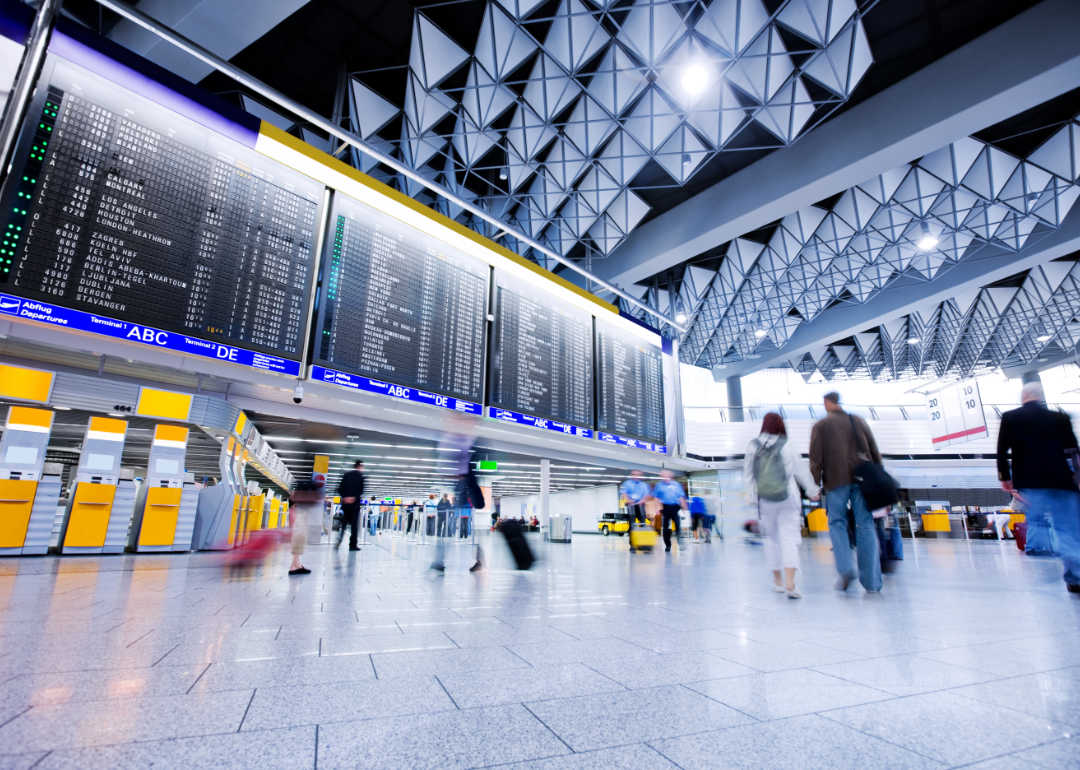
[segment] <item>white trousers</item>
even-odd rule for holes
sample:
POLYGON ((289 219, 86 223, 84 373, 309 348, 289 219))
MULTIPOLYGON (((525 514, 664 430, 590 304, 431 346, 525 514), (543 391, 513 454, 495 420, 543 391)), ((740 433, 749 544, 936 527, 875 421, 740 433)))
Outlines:
POLYGON ((776 571, 786 568, 798 569, 800 565, 798 548, 801 542, 800 500, 794 496, 782 501, 758 500, 763 532, 765 539, 764 549, 767 568, 776 571))
POLYGON ((987 516, 988 521, 995 530, 1000 540, 1005 539, 1004 532, 1005 528, 1009 526, 1010 520, 1010 515, 1006 513, 988 513, 987 516))

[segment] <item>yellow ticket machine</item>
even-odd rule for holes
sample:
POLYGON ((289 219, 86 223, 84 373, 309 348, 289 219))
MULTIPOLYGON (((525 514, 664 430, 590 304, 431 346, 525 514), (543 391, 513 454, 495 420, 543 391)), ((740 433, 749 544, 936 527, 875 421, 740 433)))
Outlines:
POLYGON ((127 426, 127 421, 94 416, 88 422, 72 492, 61 526, 58 549, 65 554, 100 553, 120 553, 124 551, 135 503, 136 489, 132 473, 122 473, 120 466, 127 426))
POLYGON ((12 405, 9 410, 0 445, 0 555, 27 555, 47 553, 61 489, 63 465, 57 463, 45 463, 45 454, 49 441, 54 413, 50 410, 12 405))
POLYGON ((128 545, 130 550, 142 552, 191 551, 199 491, 195 487, 193 474, 185 473, 184 466, 188 434, 188 428, 169 425, 157 425, 151 447, 146 480, 139 492, 135 514, 129 534, 128 545))

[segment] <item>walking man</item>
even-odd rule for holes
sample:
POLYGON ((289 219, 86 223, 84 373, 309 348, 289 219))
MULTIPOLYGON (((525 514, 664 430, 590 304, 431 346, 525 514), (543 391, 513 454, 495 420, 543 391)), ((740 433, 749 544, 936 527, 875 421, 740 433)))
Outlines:
POLYGON ((674 522, 676 539, 681 532, 680 517, 681 511, 687 509, 687 501, 685 492, 680 484, 674 480, 674 474, 671 470, 665 469, 661 471, 662 480, 654 486, 652 494, 662 505, 662 534, 665 545, 665 552, 671 552, 671 535, 670 522, 674 522))
MULTIPOLYGON (((631 470, 631 477, 625 480, 621 486, 621 496, 628 513, 628 538, 630 531, 635 523, 646 524, 645 502, 651 498, 649 484, 645 481, 641 470, 631 470)), ((630 544, 630 552, 635 554, 636 550, 631 539, 630 544)))
POLYGON ((1041 383, 1031 382, 1022 386, 1022 407, 1003 413, 1000 427, 997 448, 997 463, 1002 489, 1018 497, 1026 505, 1027 549, 1051 551, 1050 530, 1045 518, 1048 509, 1052 514, 1053 528, 1058 537, 1059 550, 1064 566, 1064 580, 1070 593, 1080 593, 1080 492, 1066 459, 1066 450, 1077 450, 1077 440, 1067 415, 1049 410, 1045 404, 1041 383))
POLYGON ((344 531, 346 526, 350 527, 349 546, 349 551, 359 551, 358 540, 360 511, 364 488, 363 461, 357 460, 354 464, 354 469, 344 474, 338 488, 338 494, 340 498, 343 517, 338 545, 344 540, 344 531))
POLYGON ((881 456, 870 428, 862 418, 846 413, 840 406, 840 395, 831 391, 823 397, 827 416, 815 424, 811 432, 809 462, 814 481, 824 490, 829 529, 839 578, 835 586, 836 590, 845 591, 857 575, 867 593, 879 593, 882 586, 878 538, 872 514, 867 508, 861 489, 852 476, 853 469, 866 460, 881 464, 881 456), (847 512, 849 503, 854 515, 858 571, 853 563, 852 544, 847 512))

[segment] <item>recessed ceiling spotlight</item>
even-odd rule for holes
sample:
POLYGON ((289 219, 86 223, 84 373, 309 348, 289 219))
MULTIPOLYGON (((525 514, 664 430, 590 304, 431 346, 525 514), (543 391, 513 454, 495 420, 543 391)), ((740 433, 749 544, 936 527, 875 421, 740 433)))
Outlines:
POLYGON ((1045 342, 1050 340, 1052 336, 1048 334, 1044 334, 1037 337, 1037 341, 1041 342, 1045 342))
POLYGON ((917 245, 920 250, 929 251, 939 244, 939 239, 930 232, 928 224, 926 222, 922 222, 921 226, 922 236, 918 242, 917 245))
POLYGON ((709 74, 707 69, 699 63, 693 63, 685 69, 682 80, 682 86, 689 94, 694 95, 698 94, 704 91, 709 82, 709 74))
POLYGON ((687 321, 687 317, 684 313, 680 313, 675 316, 675 321, 678 323, 684 323, 687 321))
POLYGON ((54 404, 53 409, 57 410, 70 411, 72 407, 55 405, 54 404))
POLYGON ((760 338, 765 336, 767 334, 766 330, 762 329, 757 329, 754 333, 756 337, 760 338))
POLYGON ((910 337, 907 339, 907 343, 913 345, 919 344, 921 342, 921 338, 917 337, 910 337))

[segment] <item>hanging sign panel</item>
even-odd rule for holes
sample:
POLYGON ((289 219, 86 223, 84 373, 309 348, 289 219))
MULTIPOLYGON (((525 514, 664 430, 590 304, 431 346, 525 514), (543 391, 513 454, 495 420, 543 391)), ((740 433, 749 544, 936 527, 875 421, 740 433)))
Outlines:
POLYGON ((309 302, 310 272, 323 185, 257 153, 248 130, 219 116, 200 123, 190 117, 183 97, 57 31, 4 190, 3 249, 0 253, 0 291, 55 307, 53 319, 73 310, 72 325, 127 339, 132 328, 151 330, 154 345, 218 358, 217 344, 251 352, 243 355, 227 354, 223 359, 257 366, 255 352, 273 359, 263 369, 298 374, 309 302), (125 323, 125 328, 94 328, 93 316, 125 323))
POLYGON ((597 391, 597 418, 598 438, 602 441, 640 448, 649 448, 653 451, 666 452, 664 411, 662 354, 659 335, 650 335, 646 332, 622 328, 597 319, 596 332, 598 384, 597 391))
POLYGON ((926 396, 925 401, 932 442, 935 450, 945 446, 967 442, 989 436, 977 382, 973 380, 966 380, 926 396))
POLYGON ((549 428, 571 435, 590 435, 593 418, 592 316, 582 310, 556 297, 541 287, 496 269, 494 293, 494 318, 489 395, 489 416, 498 419, 549 428))
POLYGON ((342 193, 335 193, 329 234, 326 240, 320 304, 316 325, 314 360, 328 368, 389 383, 476 402, 483 396, 484 342, 489 267, 486 263, 342 193))

